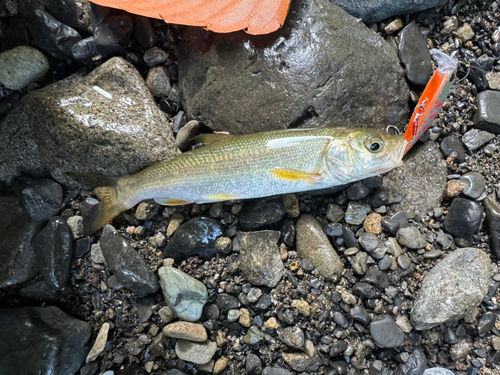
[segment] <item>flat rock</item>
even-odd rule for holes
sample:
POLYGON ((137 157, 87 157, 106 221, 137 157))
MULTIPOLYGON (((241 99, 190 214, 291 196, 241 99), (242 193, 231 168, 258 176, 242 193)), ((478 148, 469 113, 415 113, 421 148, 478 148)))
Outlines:
POLYGON ((236 235, 240 245, 240 268, 243 275, 249 282, 255 285, 263 285, 274 288, 281 279, 284 267, 277 244, 280 237, 280 232, 267 230, 266 231, 250 232, 240 232, 236 235))
POLYGON ((32 219, 40 221, 47 221, 59 211, 63 198, 63 191, 61 186, 57 183, 49 179, 37 179, 26 177, 22 177, 15 180, 14 185, 20 198, 20 203, 23 209, 32 219))
POLYGON ((478 94, 476 98, 477 106, 477 110, 473 119, 475 127, 486 131, 495 134, 500 134, 500 107, 498 104, 500 101, 500 91, 492 90, 486 90, 478 94))
POLYGON ((495 138, 495 135, 487 131, 483 131, 475 129, 471 129, 463 135, 462 140, 465 145, 470 151, 474 151, 490 141, 495 138))
POLYGON ((282 356, 285 362, 294 370, 298 372, 302 372, 317 371, 323 363, 320 358, 316 355, 311 357, 304 353, 282 353, 282 356))
POLYGON ((395 370, 394 375, 421 375, 427 367, 427 359, 424 353, 421 348, 416 348, 411 354, 406 362, 399 365, 395 370))
POLYGON ((452 321, 457 321, 463 318, 470 309, 475 309, 488 293, 488 282, 490 274, 491 262, 487 254, 481 250, 472 248, 462 248, 454 251, 434 267, 425 277, 417 297, 414 302, 411 317, 413 327, 417 330, 425 330, 452 321))
POLYGON ((468 242, 472 241, 472 236, 479 231, 483 218, 483 209, 480 203, 478 202, 463 198, 455 198, 448 210, 448 213, 444 221, 444 230, 448 233, 454 236, 466 239, 468 242))
POLYGON ((404 210, 417 209, 424 213, 431 210, 435 207, 439 207, 443 198, 443 193, 446 186, 448 170, 447 165, 443 158, 438 146, 435 142, 427 142, 424 144, 418 145, 408 153, 402 166, 391 171, 385 176, 383 185, 380 189, 393 196, 399 195, 402 197, 401 208, 404 210))
POLYGON ((179 318, 187 321, 194 322, 200 319, 203 311, 203 307, 208 299, 208 294, 206 286, 201 282, 181 271, 172 267, 162 267, 157 271, 160 278, 160 283, 165 300, 171 311, 179 318))
POLYGON ((45 76, 49 69, 49 62, 47 58, 43 53, 32 47, 28 46, 20 46, 0 53, 0 82, 7 88, 13 90, 18 90, 24 88, 29 84, 45 76))
POLYGON ((59 290, 63 289, 69 280, 73 251, 73 234, 71 229, 62 217, 55 216, 50 220, 42 231, 37 236, 33 238, 32 242, 38 261, 38 267, 47 285, 54 290, 59 290))
POLYGON ((101 250, 107 265, 120 282, 128 289, 135 293, 140 298, 144 297, 148 294, 156 292, 159 288, 159 284, 157 276, 153 273, 143 258, 117 231, 112 225, 105 225, 100 241, 101 250))
POLYGON ((28 307, 0 309, 0 367, 3 374, 29 375, 46 373, 62 375, 74 375, 83 364, 89 350, 85 345, 90 338, 91 330, 89 324, 71 317, 56 307, 28 307))
POLYGON ((184 361, 191 362, 197 364, 203 364, 207 363, 211 360, 217 349, 216 343, 211 341, 206 341, 202 343, 197 343, 181 339, 176 342, 175 351, 178 357, 184 361))
POLYGON ((33 236, 37 234, 42 224, 33 220, 26 215, 21 208, 17 197, 10 195, 0 196, 0 234, 0 260, 0 289, 10 286, 21 284, 31 279, 39 274, 37 260, 31 241, 33 236))
POLYGON ((373 339, 378 346, 382 348, 395 348, 400 346, 404 343, 405 335, 401 329, 390 315, 383 315, 380 319, 372 321, 370 324, 370 333, 373 339))
POLYGON ((432 74, 432 66, 430 53, 427 44, 426 40, 421 33, 419 27, 415 22, 411 22, 403 29, 399 35, 399 41, 398 50, 401 61, 405 67, 406 76, 411 83, 420 86, 425 86, 429 80, 432 74))
POLYGON ((416 250, 424 248, 427 244, 427 242, 422 234, 418 228, 414 227, 406 227, 399 229, 396 235, 397 241, 400 245, 405 246, 410 249, 416 250))
POLYGON ((342 261, 335 251, 328 238, 323 232, 320 224, 312 215, 302 215, 297 222, 297 253, 300 257, 309 259, 313 264, 321 276, 337 281, 341 277, 344 267, 342 261))
POLYGON ((198 28, 188 28, 179 56, 179 84, 182 95, 182 103, 188 116, 215 129, 240 134, 291 127, 342 126, 360 126, 384 129, 388 123, 402 128, 406 123, 408 114, 408 88, 395 51, 384 39, 338 7, 323 0, 300 0, 292 3, 285 25, 273 34, 261 36, 251 36, 243 33, 213 34, 198 28))
POLYGON ((268 200, 259 199, 247 202, 239 213, 241 230, 249 231, 261 228, 274 223, 282 219, 286 212, 283 200, 280 198, 268 200))
POLYGON ((198 324, 186 322, 179 321, 168 325, 163 328, 162 332, 164 336, 169 337, 191 341, 198 342, 203 342, 207 340, 207 333, 205 328, 202 324, 198 324))
POLYGON ((94 343, 90 351, 87 356, 86 361, 87 363, 92 362, 104 351, 107 340, 110 327, 110 323, 106 322, 107 323, 103 323, 101 327, 94 343))
POLYGON ((48 172, 57 181, 72 185, 76 184, 64 172, 98 173, 117 176, 131 174, 177 153, 172 131, 165 117, 157 107, 141 76, 133 66, 121 58, 112 58, 85 77, 74 75, 25 96, 0 124, 0 141, 3 146, 0 150, 0 180, 8 183, 22 172, 37 176, 46 176, 48 172))

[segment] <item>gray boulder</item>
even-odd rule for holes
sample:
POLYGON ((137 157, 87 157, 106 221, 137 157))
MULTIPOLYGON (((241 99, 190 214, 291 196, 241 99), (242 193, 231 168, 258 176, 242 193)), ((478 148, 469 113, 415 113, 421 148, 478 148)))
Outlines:
POLYGON ((75 75, 29 94, 0 123, 0 141, 3 146, 0 150, 0 180, 8 183, 15 177, 23 172, 38 176, 50 175, 57 181, 68 184, 75 183, 63 173, 70 172, 100 173, 108 175, 121 175, 134 173, 177 152, 171 128, 166 118, 157 107, 141 76, 133 66, 121 58, 112 58, 85 77, 75 75))
POLYGON ((183 105, 190 117, 206 124, 215 129, 237 134, 285 128, 328 126, 352 126, 382 129, 391 124, 401 128, 406 124, 408 115, 408 88, 395 50, 378 35, 341 9, 324 0, 300 0, 292 3, 290 13, 283 27, 273 34, 261 36, 250 36, 243 33, 221 34, 210 34, 198 28, 188 28, 179 56, 179 81, 183 105))
POLYGON ((462 248, 454 251, 432 269, 425 277, 412 309, 411 318, 413 327, 417 330, 425 330, 452 321, 460 320, 469 312, 476 308, 486 295, 488 291, 488 283, 490 275, 491 262, 487 254, 481 250, 473 248, 462 248))

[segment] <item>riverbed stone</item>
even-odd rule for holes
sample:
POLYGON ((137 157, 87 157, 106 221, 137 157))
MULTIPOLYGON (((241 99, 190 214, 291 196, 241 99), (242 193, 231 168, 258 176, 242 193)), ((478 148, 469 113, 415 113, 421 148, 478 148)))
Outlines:
POLYGON ((239 214, 240 220, 240 226, 242 230, 247 231, 258 229, 277 222, 282 219, 286 212, 284 203, 281 198, 268 200, 262 199, 254 200, 246 203, 239 214))
POLYGON ((475 309, 487 294, 491 265, 489 257, 484 251, 473 248, 462 248, 454 251, 434 267, 425 277, 414 303, 411 315, 412 325, 417 330, 425 330, 445 323, 462 319, 471 309, 475 309))
POLYGON ((24 88, 29 84, 45 76, 49 69, 49 62, 47 58, 43 53, 32 47, 28 46, 20 46, 0 53, 0 82, 7 88, 13 90, 18 90, 24 88))
POLYGON ((20 203, 23 209, 32 219, 40 221, 47 221, 59 211, 63 198, 63 191, 61 186, 57 183, 49 179, 36 179, 23 176, 14 181, 14 185, 20 198, 20 203))
POLYGON ((379 319, 375 320, 370 323, 370 333, 373 339, 378 346, 382 348, 395 348, 401 346, 404 342, 405 334, 390 315, 384 315, 379 319))
POLYGON ((211 341, 206 341, 202 343, 193 342, 185 340, 179 339, 176 344, 175 349, 177 356, 181 359, 185 361, 190 362, 197 364, 203 364, 207 363, 211 360, 217 349, 216 343, 211 341))
POLYGON ((497 259, 500 259, 500 204, 494 195, 490 195, 484 200, 484 204, 486 216, 486 227, 490 240, 490 245, 493 252, 496 255, 497 259))
POLYGON ((163 328, 162 332, 164 336, 169 337, 197 342, 203 342, 207 340, 207 333, 205 327, 201 324, 197 324, 189 322, 185 322, 179 321, 168 325, 163 328))
POLYGON ((51 175, 56 181, 72 185, 77 184, 64 173, 72 172, 97 173, 114 176, 131 174, 177 153, 172 131, 165 116, 158 108, 138 71, 122 58, 112 58, 84 77, 77 74, 26 95, 21 101, 0 123, 0 143, 5 146, 0 148, 0 180, 8 183, 22 172, 37 176, 51 175), (91 153, 93 162, 88 162, 91 153))
POLYGON ((353 17, 334 5, 322 0, 301 0, 293 2, 284 26, 274 33, 266 36, 250 36, 246 34, 212 34, 198 28, 188 28, 179 56, 179 85, 182 92, 182 104, 189 116, 214 129, 227 131, 233 134, 240 134, 287 128, 325 126, 360 126, 383 129, 389 123, 402 128, 407 123, 408 109, 408 88, 395 51, 385 40, 353 17))
POLYGON ((406 76, 411 83, 420 86, 425 86, 429 80, 432 74, 432 67, 431 58, 426 40, 421 33, 419 27, 415 22, 411 22, 405 27, 399 35, 399 41, 398 50, 401 61, 405 67, 406 76))
POLYGON ((320 275, 329 279, 336 281, 341 277, 344 268, 343 263, 331 244, 327 237, 323 232, 320 223, 311 215, 305 214, 300 217, 297 223, 297 253, 300 257, 309 259, 313 264, 320 275))
POLYGON ((478 94, 476 98, 477 104, 477 110, 473 119, 475 127, 479 129, 485 130, 496 135, 500 133, 500 106, 498 106, 500 99, 500 91, 494 90, 486 90, 478 94))

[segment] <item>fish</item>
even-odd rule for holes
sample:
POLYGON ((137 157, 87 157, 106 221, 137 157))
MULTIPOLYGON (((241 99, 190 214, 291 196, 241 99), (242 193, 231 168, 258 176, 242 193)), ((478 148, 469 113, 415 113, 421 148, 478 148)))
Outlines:
POLYGON ((384 173, 402 164, 402 159, 407 143, 403 135, 393 135, 381 130, 354 128, 327 127, 310 129, 286 129, 242 135, 207 134, 195 137, 195 141, 205 143, 204 147, 180 154, 168 160, 158 163, 135 174, 116 178, 106 177, 107 186, 97 187, 94 191, 100 201, 94 221, 84 229, 87 234, 94 233, 122 212, 147 199, 153 199, 161 205, 173 206, 194 203, 206 203, 240 199, 249 199, 322 189, 346 184, 384 173))

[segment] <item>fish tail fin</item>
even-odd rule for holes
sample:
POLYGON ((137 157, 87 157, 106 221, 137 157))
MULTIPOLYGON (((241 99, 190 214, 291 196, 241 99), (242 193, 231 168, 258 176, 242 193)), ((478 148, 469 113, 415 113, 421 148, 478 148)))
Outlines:
POLYGON ((111 222, 118 215, 129 208, 124 203, 119 197, 116 183, 114 186, 107 186, 97 187, 94 191, 101 203, 97 206, 97 212, 91 215, 88 219, 88 221, 84 219, 84 234, 88 235, 95 232, 111 222))

